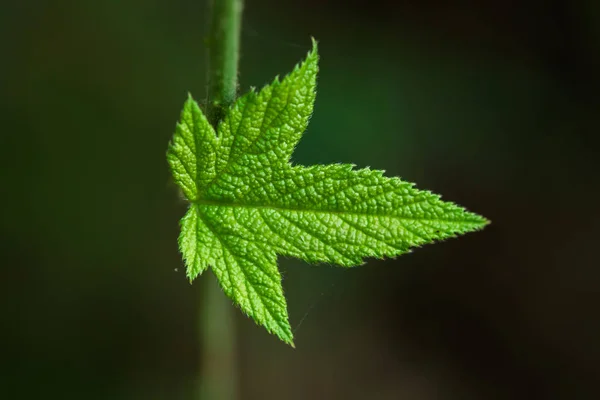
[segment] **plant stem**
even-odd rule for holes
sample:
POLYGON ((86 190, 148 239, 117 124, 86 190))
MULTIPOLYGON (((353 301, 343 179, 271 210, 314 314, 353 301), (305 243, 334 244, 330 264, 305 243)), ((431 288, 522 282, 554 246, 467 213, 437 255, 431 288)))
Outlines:
MULTIPOLYGON (((234 308, 217 283, 214 278, 205 277, 202 294, 200 324, 202 354, 200 382, 200 399, 234 400, 238 398, 237 353, 234 320, 234 308)), ((216 130, 226 111, 236 100, 242 7, 242 0, 210 0, 210 23, 207 43, 208 51, 208 90, 205 110, 209 121, 216 130)))
POLYGON ((208 119, 215 128, 223 117, 226 109, 234 103, 237 92, 238 60, 239 60, 242 5, 242 0, 211 0, 211 16, 208 40, 208 86, 207 113, 208 119))
POLYGON ((199 399, 234 400, 238 398, 238 384, 236 340, 234 317, 235 308, 220 288, 214 276, 205 276, 202 283, 202 295, 200 323, 202 353, 199 395, 199 399))

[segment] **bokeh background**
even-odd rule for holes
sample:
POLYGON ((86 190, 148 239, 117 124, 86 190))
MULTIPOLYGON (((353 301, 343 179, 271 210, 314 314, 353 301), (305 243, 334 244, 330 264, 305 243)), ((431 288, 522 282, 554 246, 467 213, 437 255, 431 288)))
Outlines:
MULTIPOLYGON (((288 348, 235 310, 234 315, 239 399, 600 399, 600 279, 596 251, 600 240, 597 180, 599 161, 595 137, 600 131, 600 4, 597 0, 499 1, 302 1, 248 0, 245 9, 240 82, 242 91, 288 72, 309 51, 311 35, 320 41, 321 64, 316 111, 293 160, 302 164, 345 162, 382 169, 416 183, 491 219, 493 223, 482 232, 422 248, 397 260, 373 261, 351 270, 280 259, 297 349, 288 348)), ((198 399, 198 375, 202 365, 200 313, 203 283, 187 283, 177 246, 178 221, 186 209, 166 169, 165 151, 188 90, 201 99, 205 92, 205 55, 206 3, 200 0, 56 1, 12 1, 4 1, 0 10, 1 57, 0 78, 2 224, 0 230, 0 397, 4 399, 198 399)))

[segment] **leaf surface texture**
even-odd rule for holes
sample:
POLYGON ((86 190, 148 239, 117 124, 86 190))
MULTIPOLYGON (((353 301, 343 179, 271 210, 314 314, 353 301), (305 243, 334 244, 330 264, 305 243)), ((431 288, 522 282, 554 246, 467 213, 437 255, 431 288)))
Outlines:
POLYGON ((410 248, 482 228, 489 221, 427 191, 419 190, 412 184, 393 177, 386 177, 380 170, 358 169, 348 164, 307 166, 292 165, 290 156, 305 130, 313 110, 318 66, 317 46, 313 41, 313 47, 304 61, 282 80, 277 79, 257 92, 253 90, 238 99, 215 131, 191 96, 186 101, 167 153, 167 158, 175 180, 191 204, 182 220, 179 244, 187 269, 188 278, 192 280, 211 267, 224 291, 247 315, 285 342, 293 345, 293 337, 288 320, 287 307, 277 266, 277 255, 296 257, 312 263, 329 263, 348 267, 362 264, 365 257, 393 257, 409 252, 410 248))

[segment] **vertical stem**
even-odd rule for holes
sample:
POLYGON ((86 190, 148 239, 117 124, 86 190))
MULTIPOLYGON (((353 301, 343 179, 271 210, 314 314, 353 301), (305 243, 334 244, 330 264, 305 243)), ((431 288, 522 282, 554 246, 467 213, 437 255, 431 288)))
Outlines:
MULTIPOLYGON (((234 322, 234 308, 215 280, 205 276, 202 293, 200 325, 202 353, 200 384, 200 399, 233 400, 238 399, 238 381, 236 341, 234 322)), ((207 43, 208 51, 208 90, 206 106, 206 112, 209 122, 216 128, 224 116, 225 110, 233 104, 236 97, 242 9, 242 0, 210 0, 210 23, 207 43)))
POLYGON ((208 118, 212 125, 216 127, 224 115, 224 111, 235 102, 237 90, 238 62, 239 58, 242 6, 242 0, 211 0, 211 16, 208 40, 208 93, 207 110, 208 118))
POLYGON ((202 289, 200 325, 202 353, 199 394, 199 399, 234 400, 239 398, 238 387, 237 355, 234 316, 235 308, 220 288, 214 276, 205 276, 202 282, 202 289))

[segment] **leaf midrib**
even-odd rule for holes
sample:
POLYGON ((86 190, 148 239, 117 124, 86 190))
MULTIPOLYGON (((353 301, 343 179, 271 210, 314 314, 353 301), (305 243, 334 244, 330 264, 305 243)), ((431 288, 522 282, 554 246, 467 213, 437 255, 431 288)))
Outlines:
MULTIPOLYGON (((282 211, 303 212, 319 214, 355 215, 371 217, 385 217, 408 221, 428 221, 455 222, 463 224, 471 223, 476 224, 484 224, 486 222, 475 218, 471 219, 430 218, 401 216, 384 213, 372 213, 344 210, 328 210, 294 207, 289 207, 274 205, 247 204, 205 199, 199 199, 194 202, 199 205, 219 207, 241 208, 246 209, 268 209, 276 211, 282 211)), ((418 204, 413 202, 411 205, 418 204)), ((424 199, 422 202, 428 201, 424 199)))

